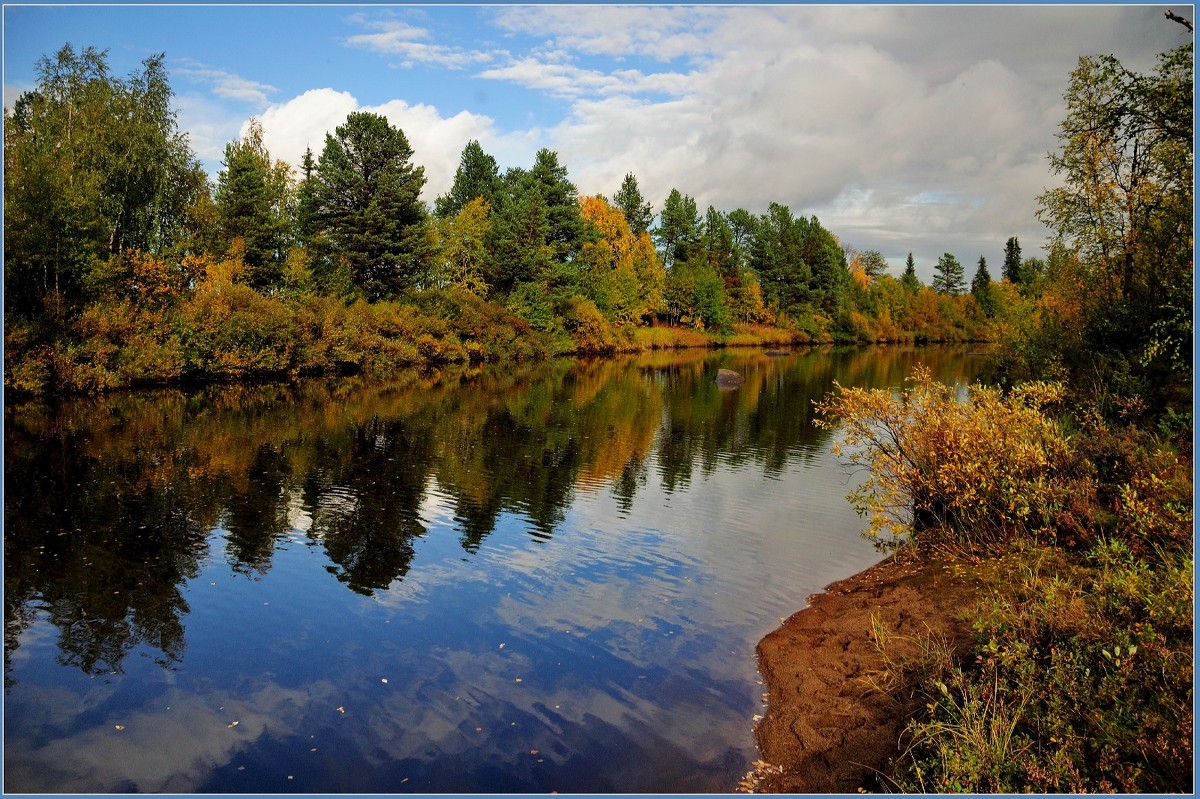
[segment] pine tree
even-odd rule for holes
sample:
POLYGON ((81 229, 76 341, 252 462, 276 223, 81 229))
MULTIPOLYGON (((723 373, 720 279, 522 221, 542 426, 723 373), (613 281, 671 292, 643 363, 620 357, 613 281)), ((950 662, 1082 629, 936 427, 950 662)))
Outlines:
POLYGON ((336 257, 345 258, 355 285, 371 302, 392 295, 417 282, 424 267, 427 242, 423 227, 425 212, 418 196, 425 182, 423 167, 410 164, 413 151, 402 131, 390 125, 385 117, 367 112, 354 112, 331 134, 327 134, 324 148, 317 165, 319 218, 329 235, 336 257))
POLYGON ((952 296, 957 296, 963 292, 965 285, 965 273, 962 265, 951 253, 945 253, 938 261, 935 267, 935 273, 932 285, 935 291, 952 296))
POLYGON ((690 250, 698 243, 700 232, 700 223, 695 199, 673 188, 665 201, 660 217, 659 225, 653 233, 653 237, 660 248, 664 264, 669 271, 676 262, 688 260, 690 250))

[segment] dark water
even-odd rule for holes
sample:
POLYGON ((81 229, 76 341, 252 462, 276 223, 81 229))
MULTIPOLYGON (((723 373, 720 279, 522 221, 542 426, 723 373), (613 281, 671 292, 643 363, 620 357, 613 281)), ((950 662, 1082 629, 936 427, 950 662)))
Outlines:
POLYGON ((349 381, 143 393, 5 411, 5 620, 4 789, 9 792, 602 792, 728 791, 755 761, 752 721, 762 710, 753 646, 811 593, 879 559, 846 500, 851 476, 829 456, 830 434, 812 426, 811 404, 837 380, 846 385, 898 385, 915 362, 926 362, 944 382, 971 377, 979 361, 964 350, 893 348, 769 357, 762 353, 688 353, 408 378, 388 385, 349 381), (718 367, 734 368, 748 378, 737 391, 719 391, 713 380, 718 367))

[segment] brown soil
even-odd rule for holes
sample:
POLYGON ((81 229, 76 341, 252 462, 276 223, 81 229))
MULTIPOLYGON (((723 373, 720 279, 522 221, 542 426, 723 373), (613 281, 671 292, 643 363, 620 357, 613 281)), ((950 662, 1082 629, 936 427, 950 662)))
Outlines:
POLYGON ((971 641, 970 624, 962 618, 979 593, 978 583, 944 560, 908 556, 895 556, 862 573, 830 585, 824 593, 810 597, 810 606, 792 616, 759 643, 757 650, 760 669, 767 688, 768 711, 755 730, 761 760, 741 788, 758 792, 817 793, 883 789, 879 773, 905 747, 901 737, 906 721, 923 708, 925 700, 901 688, 887 694, 871 686, 878 683, 886 662, 872 635, 873 613, 893 637, 887 651, 892 660, 919 657, 922 650, 912 639, 932 636, 946 642, 953 654, 962 654, 971 641))

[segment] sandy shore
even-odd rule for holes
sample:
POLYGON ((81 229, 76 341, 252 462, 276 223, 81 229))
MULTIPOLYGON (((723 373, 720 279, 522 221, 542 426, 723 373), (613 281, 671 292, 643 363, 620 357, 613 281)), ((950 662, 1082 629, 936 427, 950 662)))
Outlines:
POLYGON ((923 708, 923 700, 902 690, 894 698, 871 688, 869 677, 880 672, 885 662, 871 635, 873 613, 895 637, 893 655, 915 656, 916 648, 902 637, 939 635, 961 654, 971 640, 970 623, 962 617, 978 594, 977 582, 957 574, 944 561, 895 556, 861 573, 828 586, 826 592, 810 597, 810 606, 792 616, 760 642, 756 651, 768 694, 768 711, 755 730, 761 761, 742 786, 745 791, 802 793, 855 792, 860 788, 879 790, 878 771, 904 750, 901 734, 907 719, 923 708))

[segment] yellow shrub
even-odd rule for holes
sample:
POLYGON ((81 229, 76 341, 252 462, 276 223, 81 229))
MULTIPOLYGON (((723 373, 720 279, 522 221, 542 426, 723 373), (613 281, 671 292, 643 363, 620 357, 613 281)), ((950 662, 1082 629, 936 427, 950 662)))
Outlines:
POLYGON ((1063 389, 1059 384, 1029 383, 1004 396, 995 389, 973 386, 961 402, 954 388, 935 382, 928 368, 918 366, 899 395, 885 389, 846 388, 840 385, 815 406, 824 417, 816 423, 827 428, 842 427, 842 439, 834 448, 835 453, 869 469, 869 479, 849 497, 861 515, 869 516, 869 534, 913 535, 935 525, 952 529, 959 539, 967 542, 1023 532, 1036 533, 1048 530, 1054 514, 1067 497, 1068 441, 1042 409, 1061 398, 1063 389))

